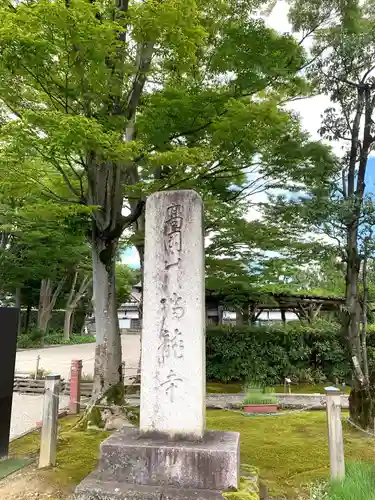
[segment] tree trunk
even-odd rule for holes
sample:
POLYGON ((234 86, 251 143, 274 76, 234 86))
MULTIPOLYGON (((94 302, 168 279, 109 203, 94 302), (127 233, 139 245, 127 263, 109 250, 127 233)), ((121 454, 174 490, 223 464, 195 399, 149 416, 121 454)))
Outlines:
POLYGON ((344 325, 344 331, 350 350, 352 358, 354 371, 357 381, 361 386, 366 382, 362 371, 362 357, 360 335, 360 312, 358 288, 360 264, 360 260, 358 254, 358 248, 356 224, 352 224, 347 229, 347 261, 346 284, 346 316, 344 325))
POLYGON ((76 269, 74 276, 71 288, 68 299, 67 300, 65 312, 64 325, 64 337, 65 341, 70 339, 72 314, 74 310, 72 306, 73 297, 74 297, 75 288, 78 276, 78 272, 76 269))
POLYGON ((69 340, 70 338, 72 323, 72 317, 74 310, 73 308, 68 308, 65 310, 64 327, 64 340, 69 340))
POLYGON ((52 291, 50 279, 44 279, 41 281, 39 302, 38 317, 37 326, 41 331, 45 332, 47 328, 49 320, 48 315, 48 304, 50 303, 52 291))
POLYGON ((38 328, 43 332, 43 336, 41 338, 41 346, 44 347, 44 335, 47 330, 50 319, 51 319, 52 311, 56 303, 57 298, 60 293, 66 279, 64 276, 60 281, 53 294, 52 293, 52 284, 50 279, 43 279, 41 283, 38 316, 38 328))
POLYGON ((65 311, 64 330, 64 339, 69 340, 71 335, 74 321, 74 314, 77 306, 82 297, 84 296, 92 280, 87 276, 83 277, 81 284, 77 292, 75 289, 78 277, 78 271, 76 271, 74 277, 68 299, 67 299, 65 311))
POLYGON ((363 429, 373 432, 374 430, 375 408, 374 404, 375 396, 374 379, 370 385, 366 387, 355 387, 351 389, 349 400, 349 411, 351 420, 353 421, 363 429))
POLYGON ((281 309, 281 316, 282 322, 285 327, 286 324, 286 313, 284 309, 281 309))
POLYGON ((369 292, 368 288, 367 279, 367 250, 365 247, 365 253, 364 257, 362 273, 363 293, 362 318, 361 343, 361 347, 363 363, 363 367, 364 375, 367 381, 369 381, 369 371, 367 349, 367 320, 368 298, 369 292))
POLYGON ((15 299, 15 307, 18 308, 19 312, 18 317, 18 326, 17 335, 19 335, 21 331, 21 288, 19 287, 16 288, 15 299))
POLYGON ((92 245, 93 281, 93 301, 95 317, 96 331, 96 346, 94 375, 93 400, 97 399, 109 390, 110 387, 118 385, 122 380, 122 361, 121 340, 117 312, 116 292, 115 281, 115 262, 117 242, 113 240, 109 243, 99 237, 94 238, 92 245))
POLYGON ((29 329, 30 321, 32 306, 33 305, 29 304, 27 306, 25 322, 25 334, 27 334, 29 329))
POLYGON ((135 383, 141 383, 142 354, 142 335, 143 307, 143 299, 144 293, 143 289, 144 277, 144 255, 145 221, 145 210, 143 209, 141 214, 136 223, 136 228, 138 235, 138 241, 136 246, 140 261, 141 277, 141 285, 140 302, 138 306, 138 312, 140 323, 140 349, 138 362, 137 373, 135 383))
MULTIPOLYGON (((115 285, 115 260, 117 244, 124 229, 137 222, 144 208, 144 199, 131 202, 131 213, 125 218, 122 214, 125 185, 136 185, 139 181, 139 176, 136 164, 128 161, 121 164, 116 164, 109 161, 104 161, 94 150, 89 153, 88 172, 88 201, 90 205, 99 207, 93 214, 92 252, 93 268, 93 299, 96 327, 96 345, 93 396, 93 401, 100 399, 100 396, 109 394, 108 389, 114 386, 119 387, 122 380, 122 366, 121 339, 118 321, 115 285)), ((120 100, 116 99, 116 109, 118 104, 126 121, 124 142, 131 142, 135 140, 135 119, 154 52, 154 43, 150 41, 138 44, 137 51, 137 71, 134 77, 131 91, 127 98, 127 103, 123 110, 120 100)), ((122 61, 123 55, 120 48, 118 52, 119 61, 122 61)), ((128 79, 128 75, 118 74, 119 81, 123 78, 128 79)), ((123 11, 127 10, 125 1, 123 11)))
POLYGON ((71 336, 74 330, 75 319, 76 313, 76 306, 73 310, 71 317, 70 326, 70 333, 69 331, 70 336, 71 336))
POLYGON ((243 313, 242 310, 237 310, 236 313, 236 325, 238 326, 242 326, 244 323, 243 313))
POLYGON ((249 308, 249 304, 247 303, 245 303, 243 307, 243 322, 247 327, 249 324, 250 315, 249 308))

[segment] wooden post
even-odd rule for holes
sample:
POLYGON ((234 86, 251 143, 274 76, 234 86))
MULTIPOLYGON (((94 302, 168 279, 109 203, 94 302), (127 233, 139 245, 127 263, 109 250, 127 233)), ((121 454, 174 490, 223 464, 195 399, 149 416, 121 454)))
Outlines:
POLYGON ((56 462, 56 447, 57 437, 58 415, 59 404, 60 382, 60 375, 47 375, 45 385, 45 390, 43 410, 43 415, 41 437, 41 442, 39 462, 39 468, 54 466, 56 462))
POLYGON ((37 358, 36 363, 36 367, 35 371, 34 380, 37 380, 38 376, 39 368, 40 359, 40 355, 38 355, 37 358))
POLYGON ((331 480, 340 480, 344 478, 345 474, 345 467, 344 452, 341 417, 341 391, 334 387, 325 387, 326 399, 326 405, 328 429, 328 438, 330 462, 331 480))
POLYGON ((82 371, 82 360, 72 360, 71 366, 70 389, 69 412, 71 414, 79 414, 80 412, 81 381, 82 371))

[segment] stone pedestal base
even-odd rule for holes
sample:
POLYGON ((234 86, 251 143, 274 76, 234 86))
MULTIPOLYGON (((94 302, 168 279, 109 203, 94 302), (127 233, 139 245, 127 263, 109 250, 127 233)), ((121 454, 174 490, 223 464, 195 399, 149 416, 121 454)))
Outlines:
POLYGON ((137 429, 124 428, 102 443, 100 461, 97 469, 78 486, 75 493, 75 500, 148 500, 161 499, 196 500, 203 499, 212 500, 222 498, 220 492, 239 487, 239 433, 206 431, 202 442, 179 441, 169 441, 165 438, 147 438, 140 436, 137 429))

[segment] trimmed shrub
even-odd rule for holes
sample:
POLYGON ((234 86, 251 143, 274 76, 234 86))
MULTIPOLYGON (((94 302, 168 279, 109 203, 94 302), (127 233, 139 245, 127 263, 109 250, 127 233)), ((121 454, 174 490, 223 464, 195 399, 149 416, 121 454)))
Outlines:
MULTIPOLYGON (((70 345, 87 343, 91 343, 95 342, 95 337, 89 336, 72 335, 69 341, 64 340, 62 332, 52 332, 44 337, 44 346, 53 345, 70 345)), ((31 348, 39 348, 41 341, 41 336, 19 335, 17 343, 17 347, 26 349, 31 348)))
MULTIPOLYGON (((59 310, 53 310, 51 314, 51 318, 48 327, 49 331, 54 330, 62 330, 64 327, 65 311, 59 310)), ((84 323, 85 317, 85 312, 79 308, 77 308, 74 315, 73 320, 74 322, 73 327, 73 331, 77 332, 81 331, 84 323)), ((37 323, 38 311, 34 309, 30 312, 29 329, 29 333, 32 329, 36 328, 37 323)), ((24 308, 21 312, 21 331, 25 329, 26 318, 27 314, 24 308)))
POLYGON ((207 332, 206 356, 207 360, 207 380, 214 380, 223 382, 253 380, 266 385, 278 384, 287 376, 292 377, 296 382, 305 383, 319 383, 337 378, 341 380, 350 380, 350 362, 340 338, 340 325, 333 322, 320 321, 310 325, 303 325, 298 322, 292 322, 286 325, 276 324, 269 326, 230 326, 208 327, 207 332))

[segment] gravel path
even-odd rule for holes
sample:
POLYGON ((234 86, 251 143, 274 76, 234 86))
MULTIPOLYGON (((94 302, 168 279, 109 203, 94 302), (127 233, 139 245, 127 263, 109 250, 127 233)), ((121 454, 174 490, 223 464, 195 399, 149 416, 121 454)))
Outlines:
MULTIPOLYGON (((21 372, 28 373, 35 372, 37 356, 40 356, 39 368, 55 373, 60 374, 62 378, 69 379, 71 362, 74 358, 83 360, 83 374, 88 375, 93 375, 95 349, 95 343, 91 344, 87 344, 63 346, 38 349, 34 349, 18 351, 16 357, 16 372, 21 372)), ((13 393, 13 399, 10 440, 22 434, 35 427, 37 421, 41 420, 43 405, 43 395, 28 395, 13 393)), ((137 335, 122 335, 122 350, 126 368, 126 376, 136 375, 140 349, 140 337, 137 335)), ((68 397, 64 396, 60 400, 60 409, 66 407, 68 402, 68 397)))
MULTIPOLYGON (((36 427, 37 422, 41 420, 43 407, 43 395, 26 395, 17 393, 13 393, 13 399, 11 423, 10 439, 13 439, 36 427)), ((60 398, 60 409, 67 407, 69 399, 66 395, 60 398)))
MULTIPOLYGON (((86 344, 51 347, 40 349, 34 349, 18 351, 16 357, 16 372, 24 372, 28 373, 35 372, 37 356, 40 356, 39 368, 55 373, 60 374, 62 378, 69 378, 71 361, 75 359, 81 359, 83 362, 83 374, 88 375, 93 375, 95 350, 95 343, 86 344)), ((127 376, 136 375, 140 349, 140 339, 139 335, 125 335, 122 335, 122 355, 125 362, 127 376)))

